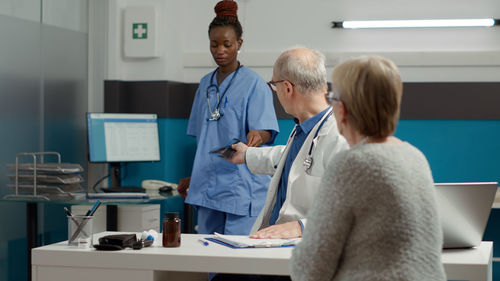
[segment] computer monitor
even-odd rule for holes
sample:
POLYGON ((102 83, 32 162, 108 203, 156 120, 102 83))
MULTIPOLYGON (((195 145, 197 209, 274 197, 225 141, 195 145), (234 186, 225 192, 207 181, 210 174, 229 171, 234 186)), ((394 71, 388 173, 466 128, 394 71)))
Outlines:
POLYGON ((151 114, 105 113, 87 113, 87 124, 89 156, 89 161, 93 163, 110 163, 112 168, 111 181, 112 186, 121 186, 119 173, 120 163, 125 162, 141 162, 160 161, 160 154, 157 114, 151 114))

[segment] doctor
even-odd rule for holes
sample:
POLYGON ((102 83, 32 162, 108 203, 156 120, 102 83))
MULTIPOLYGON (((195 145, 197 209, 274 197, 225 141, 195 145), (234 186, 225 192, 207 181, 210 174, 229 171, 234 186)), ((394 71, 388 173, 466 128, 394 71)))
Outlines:
POLYGON ((288 50, 281 54, 274 64, 273 73, 273 80, 267 83, 271 89, 275 93, 286 112, 294 116, 296 125, 290 136, 286 145, 270 147, 248 147, 242 143, 233 144, 233 149, 237 150, 230 162, 238 164, 246 163, 251 173, 273 175, 268 190, 265 204, 251 230, 251 238, 285 238, 300 237, 306 222, 305 217, 310 207, 329 159, 337 152, 348 149, 348 145, 345 139, 339 135, 332 109, 326 101, 325 96, 327 92, 325 57, 319 51, 303 48, 288 50))

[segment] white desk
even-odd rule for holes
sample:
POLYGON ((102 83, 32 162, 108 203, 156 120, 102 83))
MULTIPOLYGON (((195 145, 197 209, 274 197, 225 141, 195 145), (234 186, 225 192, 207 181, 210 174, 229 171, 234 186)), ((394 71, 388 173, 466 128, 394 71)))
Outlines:
POLYGON ((492 281, 492 262, 493 242, 488 241, 488 242, 483 241, 478 247, 469 249, 451 249, 443 251, 442 260, 447 277, 448 280, 465 280, 478 281, 482 280, 487 281, 492 281))
MULTIPOLYGON (((197 239, 208 235, 182 234, 181 248, 150 247, 139 250, 126 249, 119 251, 102 251, 78 249, 74 247, 68 247, 65 242, 40 247, 32 250, 32 265, 33 281, 51 281, 66 280, 77 281, 98 280, 115 281, 149 280, 153 281, 166 280, 207 280, 207 272, 289 275, 288 265, 291 256, 292 248, 233 249, 214 243, 204 247, 197 239)), ((473 249, 444 251, 442 258, 448 279, 482 281, 491 281, 492 275, 492 242, 482 242, 480 247, 473 249)), ((100 233, 97 237, 111 233, 100 233)))

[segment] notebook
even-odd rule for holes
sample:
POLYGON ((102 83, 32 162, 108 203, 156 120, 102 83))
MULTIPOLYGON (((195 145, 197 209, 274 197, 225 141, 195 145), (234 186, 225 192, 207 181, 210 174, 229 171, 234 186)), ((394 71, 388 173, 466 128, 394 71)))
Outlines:
POLYGON ((482 182, 478 183, 435 183, 436 190, 438 210, 440 214, 444 238, 443 248, 466 248, 478 246, 482 240, 484 232, 495 197, 498 186, 498 182, 482 182))

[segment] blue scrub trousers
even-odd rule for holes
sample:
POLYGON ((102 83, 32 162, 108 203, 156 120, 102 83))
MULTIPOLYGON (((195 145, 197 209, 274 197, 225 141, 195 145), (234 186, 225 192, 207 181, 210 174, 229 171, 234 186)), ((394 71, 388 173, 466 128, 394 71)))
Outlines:
POLYGON ((258 216, 244 216, 236 215, 211 209, 199 206, 197 207, 198 213, 198 234, 213 234, 215 231, 221 234, 234 235, 249 235, 252 227, 257 217, 258 216))

